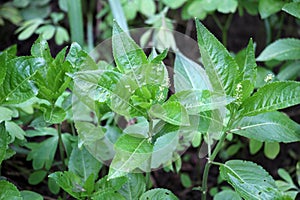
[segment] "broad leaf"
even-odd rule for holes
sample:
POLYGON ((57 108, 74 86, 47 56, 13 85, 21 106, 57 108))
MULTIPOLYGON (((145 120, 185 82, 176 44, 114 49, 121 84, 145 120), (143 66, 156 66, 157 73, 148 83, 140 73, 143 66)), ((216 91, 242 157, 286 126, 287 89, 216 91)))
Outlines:
POLYGON ((98 160, 102 160, 104 161, 112 159, 114 155, 114 151, 112 147, 112 143, 105 135, 105 133, 102 126, 96 126, 93 124, 88 122, 84 122, 76 121, 75 125, 79 135, 79 146, 81 146, 84 144, 88 151, 92 153, 98 160))
POLYGON ((83 181, 86 181, 91 174, 94 174, 94 176, 96 179, 101 168, 101 163, 97 160, 83 147, 80 149, 76 147, 72 149, 73 150, 69 159, 68 167, 70 172, 72 172, 83 179, 83 181))
POLYGON ((23 200, 42 200, 44 199, 43 196, 35 192, 26 190, 24 190, 20 192, 21 196, 22 196, 23 200))
POLYGON ((95 191, 96 191, 95 195, 96 195, 105 191, 111 191, 109 190, 116 191, 117 191, 121 189, 124 184, 128 181, 128 177, 126 176, 119 177, 112 179, 108 179, 108 177, 107 175, 103 177, 95 183, 95 191))
POLYGON ((30 80, 33 77, 37 70, 42 68, 45 64, 45 60, 41 58, 23 57, 19 57, 10 61, 6 66, 11 70, 7 70, 7 72, 2 86, 0 86, 0 103, 19 103, 29 99, 34 96, 37 92, 35 88, 30 80))
POLYGON ((223 178, 232 185, 237 193, 242 197, 246 199, 251 199, 256 200, 263 199, 270 200, 275 199, 279 199, 283 196, 278 189, 273 178, 260 166, 254 163, 249 161, 235 160, 231 160, 220 166, 220 173, 223 178))
POLYGON ((74 68, 82 70, 97 70, 98 68, 96 65, 95 61, 91 58, 87 52, 82 49, 78 43, 74 42, 71 45, 71 46, 67 55, 66 60, 69 61, 74 68))
POLYGON ((102 199, 109 200, 126 200, 122 195, 113 190, 108 190, 104 191, 100 193, 98 193, 91 198, 94 200, 98 200, 102 199))
POLYGON ((286 60, 293 60, 300 59, 300 40, 298 39, 291 38, 288 38, 284 39, 280 39, 274 42, 267 46, 259 56, 256 61, 262 61, 277 60, 281 61, 286 60))
POLYGON ((47 175, 47 171, 43 170, 39 170, 37 171, 33 171, 35 172, 31 173, 28 179, 29 184, 34 185, 36 185, 42 182, 46 176, 47 175))
POLYGON ((168 101, 161 105, 160 104, 156 104, 152 106, 150 112, 149 110, 150 115, 154 117, 159 118, 171 124, 181 126, 188 126, 190 125, 189 121, 189 117, 187 112, 185 108, 178 102, 174 101, 168 101))
POLYGON ((142 65, 147 63, 147 58, 145 54, 141 48, 120 28, 116 21, 114 21, 113 24, 113 34, 112 38, 113 52, 114 58, 118 68, 121 72, 126 73, 130 72, 134 73, 135 70, 142 65))
POLYGON ((147 199, 156 200, 162 200, 160 199, 169 200, 178 200, 178 198, 170 191, 166 189, 157 188, 157 189, 148 190, 148 191, 143 194, 140 198, 140 200, 149 200, 147 199))
POLYGON ((260 0, 259 2, 259 6, 258 8, 261 18, 264 19, 277 12, 281 10, 285 3, 284 1, 276 0, 260 0))
POLYGON ((296 18, 300 19, 300 4, 299 0, 298 2, 295 2, 297 1, 285 4, 283 8, 281 9, 284 11, 295 17, 298 17, 296 18))
POLYGON ((13 184, 9 182, 4 180, 0 180, 0 199, 7 200, 5 199, 14 200, 21 200, 24 198, 22 198, 20 193, 17 188, 13 184))
POLYGON ((32 164, 34 169, 36 170, 38 169, 42 169, 44 166, 46 169, 50 169, 52 165, 56 151, 58 143, 58 136, 54 136, 47 139, 42 142, 38 143, 26 143, 26 145, 25 146, 31 150, 27 157, 27 160, 32 160, 32 164))
POLYGON ((31 48, 31 55, 35 57, 39 57, 44 58, 47 62, 51 62, 53 58, 52 57, 51 55, 49 46, 46 40, 42 39, 44 38, 40 36, 34 43, 31 48))
POLYGON ((74 174, 73 172, 66 171, 64 172, 56 172, 49 175, 48 177, 54 179, 57 184, 64 190, 77 199, 79 199, 81 195, 81 193, 85 191, 84 187, 83 189, 83 184, 84 184, 81 178, 74 174))
POLYGON ((235 191, 229 190, 224 190, 218 193, 214 196, 214 200, 241 200, 241 198, 235 191))
POLYGON ((221 43, 197 20, 196 19, 197 34, 198 42, 203 63, 205 67, 208 76, 212 85, 213 90, 218 93, 232 95, 234 91, 236 83, 236 78, 238 71, 238 66, 235 60, 221 43))
POLYGON ((185 90, 195 89, 196 90, 206 90, 211 88, 209 79, 204 69, 198 64, 189 59, 179 52, 176 52, 176 54, 174 66, 174 83, 175 91, 178 92, 185 90))
POLYGON ((258 141, 254 139, 251 139, 249 142, 249 150, 252 155, 257 153, 261 148, 263 146, 263 142, 258 141))
POLYGON ((287 80, 293 80, 297 78, 300 74, 300 62, 298 61, 294 61, 296 62, 293 62, 285 66, 284 66, 283 70, 281 67, 281 69, 277 76, 278 80, 282 81, 287 80))
MULTIPOLYGON (((280 150, 280 146, 278 142, 265 142, 264 147, 264 153, 267 158, 271 159, 275 159, 278 154, 279 154, 280 150)), ((299 140, 300 142, 300 137, 299 140)))
POLYGON ((117 191, 127 200, 132 200, 139 199, 140 196, 145 192, 146 188, 146 182, 144 177, 143 174, 139 173, 133 173, 127 175, 128 181, 117 191))
POLYGON ((283 82, 276 82, 270 83, 264 86, 258 90, 255 94, 244 101, 240 108, 241 116, 251 116, 270 111, 274 111, 295 105, 300 103, 300 82, 288 81, 283 82))
POLYGON ((177 131, 172 131, 174 132, 165 133, 161 136, 157 138, 154 144, 152 157, 151 158, 151 168, 158 168, 161 166, 163 166, 173 161, 173 153, 175 152, 179 142, 179 132, 177 131))
POLYGON ((170 101, 177 101, 181 103, 185 108, 189 114, 197 114, 200 112, 217 109, 225 106, 234 100, 233 98, 225 97, 219 95, 212 92, 208 90, 186 90, 184 91, 178 92, 171 96, 169 100, 170 101))
POLYGON ((234 130, 231 131, 236 134, 263 142, 284 142, 284 143, 300 141, 300 125, 290 119, 285 114, 278 112, 267 112, 269 113, 260 114, 255 116, 245 117, 233 124, 234 130))
POLYGON ((127 134, 125 134, 119 138, 115 144, 115 148, 116 154, 110 166, 108 177, 110 179, 125 175, 130 172, 138 168, 143 167, 144 162, 146 162, 151 156, 153 147, 151 143, 149 143, 148 139, 144 138, 140 138, 127 134))

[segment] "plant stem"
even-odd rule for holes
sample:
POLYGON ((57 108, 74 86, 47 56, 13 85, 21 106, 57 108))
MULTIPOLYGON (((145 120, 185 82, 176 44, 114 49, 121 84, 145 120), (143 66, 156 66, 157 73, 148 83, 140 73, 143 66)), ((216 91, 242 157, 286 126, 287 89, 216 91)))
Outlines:
POLYGON ((267 17, 264 21, 266 32, 266 45, 268 45, 271 41, 272 40, 271 27, 268 19, 267 17))
POLYGON ((58 136, 59 138, 58 139, 59 149, 60 155, 62 162, 62 167, 64 171, 66 170, 65 159, 65 151, 62 139, 61 126, 61 124, 58 124, 57 126, 58 136))
POLYGON ((213 161, 221 149, 224 141, 226 137, 227 133, 228 132, 223 132, 219 141, 211 156, 209 157, 204 169, 202 183, 202 200, 206 200, 207 194, 207 183, 209 171, 211 164, 212 164, 211 161, 213 161))
POLYGON ((230 14, 227 19, 224 26, 223 25, 222 34, 222 41, 224 46, 227 46, 227 36, 228 30, 230 26, 233 16, 233 14, 230 14))
POLYGON ((224 46, 227 46, 227 36, 228 30, 230 26, 233 16, 233 14, 230 14, 227 18, 225 23, 223 26, 222 24, 218 18, 219 17, 217 17, 213 14, 212 16, 219 29, 221 29, 222 33, 222 42, 224 46))

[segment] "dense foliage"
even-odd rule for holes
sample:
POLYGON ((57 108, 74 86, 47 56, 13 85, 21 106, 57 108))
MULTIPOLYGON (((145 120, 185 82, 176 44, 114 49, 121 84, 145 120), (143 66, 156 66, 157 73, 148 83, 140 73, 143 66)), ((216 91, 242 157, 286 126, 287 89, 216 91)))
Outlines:
POLYGON ((0 199, 46 199, 52 197, 62 199, 170 199, 189 198, 180 192, 165 188, 158 183, 165 177, 153 178, 153 170, 158 170, 163 174, 170 172, 177 173, 183 188, 189 192, 193 191, 196 198, 206 199, 211 196, 215 199, 296 199, 300 189, 300 156, 292 150, 283 153, 285 158, 292 160, 290 165, 270 174, 263 166, 264 161, 255 161, 239 156, 240 149, 249 150, 248 155, 260 153, 265 155, 264 159, 276 159, 282 146, 289 144, 299 146, 300 138, 300 125, 283 112, 289 107, 299 109, 300 99, 299 65, 300 53, 300 40, 296 38, 281 38, 276 40, 271 33, 266 33, 269 43, 259 55, 255 58, 255 43, 250 38, 247 46, 236 54, 226 49, 228 28, 234 13, 257 15, 265 20, 267 30, 272 30, 272 21, 279 20, 276 13, 280 11, 295 21, 299 32, 300 1, 278 1, 274 0, 246 1, 229 0, 225 1, 211 0, 142 1, 138 0, 101 2, 102 9, 96 16, 103 21, 98 30, 103 34, 98 40, 111 36, 112 56, 111 61, 101 60, 96 62, 92 53, 87 52, 94 47, 93 28, 93 9, 100 2, 92 1, 85 3, 79 1, 61 0, 56 3, 61 12, 52 12, 51 1, 13 0, 0 6, 0 24, 6 27, 9 22, 17 25, 18 40, 26 40, 35 33, 40 35, 31 46, 30 56, 18 56, 16 44, 0 51, 0 163, 2 168, 0 180, 0 199), (194 19, 196 38, 200 53, 194 61, 180 49, 173 34, 174 27, 168 15, 169 10, 181 11, 180 20, 194 19), (129 35, 127 21, 138 19, 140 15, 147 18, 146 23, 155 28, 153 33, 148 30, 142 35, 139 46, 129 35), (183 172, 184 162, 190 162, 190 154, 196 154, 196 150, 200 153, 196 156, 204 170, 196 175, 183 172), (210 16, 222 31, 222 43, 200 21, 210 16), (47 41, 54 37, 49 43, 61 45, 70 40, 75 41, 68 47, 64 47, 54 56, 47 41), (26 187, 11 175, 9 171, 17 171, 29 181, 26 187), (141 48, 149 39, 154 44, 150 50, 141 48), (70 38, 67 27, 63 27, 64 15, 68 15, 70 38), (210 168, 217 165, 217 178, 212 178, 210 168), (87 42, 84 37, 83 27, 87 27, 87 42), (45 193, 34 186, 47 188, 45 193), (193 150, 185 152, 188 148, 193 150))

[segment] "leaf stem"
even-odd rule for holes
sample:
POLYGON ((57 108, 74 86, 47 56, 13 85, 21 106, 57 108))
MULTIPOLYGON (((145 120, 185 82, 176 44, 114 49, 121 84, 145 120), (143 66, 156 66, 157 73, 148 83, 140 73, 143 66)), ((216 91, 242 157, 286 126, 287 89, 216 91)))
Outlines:
POLYGON ((226 137, 227 133, 228 132, 223 132, 219 141, 211 156, 209 157, 204 169, 202 183, 202 200, 206 200, 207 194, 207 183, 210 166, 212 165, 212 162, 215 158, 221 149, 226 137))
POLYGON ((65 160, 65 151, 62 139, 61 126, 62 126, 61 123, 59 124, 57 124, 58 137, 59 151, 62 162, 62 168, 65 172, 66 169, 65 160))

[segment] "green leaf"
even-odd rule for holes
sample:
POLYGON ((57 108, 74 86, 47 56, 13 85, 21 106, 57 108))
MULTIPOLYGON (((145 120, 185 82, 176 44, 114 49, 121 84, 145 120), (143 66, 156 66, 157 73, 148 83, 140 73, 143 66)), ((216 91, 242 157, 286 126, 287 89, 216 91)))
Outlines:
POLYGON ((245 100, 241 106, 240 111, 242 116, 251 116, 270 111, 273 111, 289 107, 300 103, 300 83, 292 81, 287 81, 285 82, 276 82, 270 83, 266 85, 261 88, 252 96, 245 100))
POLYGON ((25 22, 17 31, 17 32, 21 32, 18 36, 18 40, 25 40, 32 36, 32 35, 41 24, 43 24, 43 20, 39 18, 35 19, 33 19, 25 22), (29 24, 24 24, 27 23, 29 24), (21 28, 23 29, 20 29, 21 28))
POLYGON ((192 186, 192 182, 188 174, 186 173, 181 173, 180 176, 181 184, 186 188, 188 188, 192 186))
POLYGON ((218 193, 214 196, 214 200, 241 200, 241 198, 235 191, 229 190, 224 190, 218 193))
POLYGON ((41 170, 37 171, 36 171, 32 173, 31 173, 28 180, 29 184, 34 185, 36 185, 42 182, 46 176, 47 175, 47 171, 41 170))
POLYGON ((5 78, 7 69, 7 60, 8 58, 6 50, 5 52, 0 52, 0 88, 5 78))
POLYGON ((55 106, 45 106, 43 105, 44 116, 45 122, 53 124, 58 124, 64 121, 64 120, 66 116, 66 111, 63 109, 59 107, 55 106))
POLYGON ((300 2, 293 2, 285 4, 283 8, 281 9, 284 11, 297 18, 300 19, 300 2))
POLYGON ((45 60, 41 58, 23 57, 19 57, 11 60, 7 65, 10 70, 7 71, 3 84, 0 88, 0 103, 20 103, 31 98, 37 93, 35 88, 30 80, 33 77, 37 70, 42 68, 45 64, 45 60))
POLYGON ((69 35, 66 29, 62 27, 59 26, 57 27, 56 28, 55 41, 57 45, 61 45, 65 42, 68 42, 70 38, 69 39, 69 35))
POLYGON ((289 64, 282 69, 281 67, 281 69, 277 76, 278 80, 282 81, 287 80, 292 80, 297 78, 300 74, 300 62, 298 61, 294 61, 296 62, 293 62, 289 64))
POLYGON ((162 105, 158 104, 153 105, 150 110, 149 112, 151 116, 162 119, 163 120, 171 124, 181 126, 188 126, 190 125, 189 121, 189 117, 187 112, 185 108, 178 102, 172 101, 168 101, 163 104, 162 105))
POLYGON ((148 139, 144 138, 139 138, 131 135, 125 134, 120 137, 117 141, 114 146, 115 148, 116 154, 110 166, 109 175, 108 173, 108 178, 111 179, 121 176, 122 176, 136 169, 137 168, 143 167, 144 162, 151 158, 153 147, 151 143, 149 143, 148 139))
POLYGON ((258 9, 260 14, 261 18, 264 19, 277 12, 281 10, 285 3, 285 1, 277 0, 260 0, 259 3, 258 9))
POLYGON ((10 121, 5 121, 5 123, 6 131, 10 134, 11 138, 11 141, 14 141, 16 137, 17 138, 21 140, 24 140, 24 136, 26 135, 25 131, 18 125, 14 122, 10 121))
POLYGON ((70 172, 72 172, 83 179, 83 181, 86 181, 91 174, 94 174, 95 179, 96 179, 101 168, 101 163, 97 160, 83 147, 81 148, 83 149, 78 149, 76 146, 73 150, 69 159, 68 167, 70 172))
POLYGON ((254 139, 250 139, 249 146, 250 154, 253 155, 257 153, 261 148, 263 146, 263 142, 258 141, 254 139))
POLYGON ((268 82, 272 82, 274 77, 275 77, 275 75, 272 71, 262 67, 257 67, 257 75, 255 83, 255 88, 259 88, 267 84, 267 80, 266 82, 267 77, 272 77, 272 80, 268 82))
POLYGON ((31 55, 35 57, 41 57, 45 59, 48 62, 52 61, 52 58, 49 46, 46 40, 45 40, 41 37, 39 37, 34 43, 31 48, 31 55))
POLYGON ((284 180, 288 183, 292 185, 294 185, 294 183, 289 173, 284 169, 280 168, 279 170, 278 168, 278 175, 284 180))
POLYGON ((54 179, 49 178, 48 181, 48 187, 51 192, 51 193, 56 194, 58 194, 60 190, 60 188, 58 184, 56 183, 54 179))
POLYGON ((175 91, 178 92, 185 90, 195 89, 196 90, 206 90, 211 88, 211 85, 208 77, 204 69, 198 64, 189 59, 182 54, 178 51, 177 50, 176 54, 174 66, 174 83, 175 91))
POLYGON ((267 158, 271 159, 275 159, 277 155, 278 155, 280 151, 280 147, 279 143, 275 142, 265 142, 264 149, 264 154, 265 154, 267 158))
POLYGON ((235 160, 230 160, 220 166, 220 173, 223 178, 233 186, 236 192, 242 197, 246 199, 251 199, 255 200, 264 199, 279 199, 282 195, 276 186, 274 179, 260 166, 254 163, 249 161, 235 160))
POLYGON ((269 113, 260 114, 255 116, 247 117, 242 118, 241 120, 233 124, 234 130, 230 131, 236 134, 263 142, 282 142, 286 143, 300 141, 300 127, 297 123, 293 121, 287 116, 282 113, 278 112, 267 112, 269 113))
MULTIPOLYGON (((62 94, 66 89, 69 85, 71 78, 65 74, 72 72, 72 68, 70 63, 68 62, 64 62, 65 52, 66 54, 66 48, 62 49, 57 55, 55 59, 52 58, 49 51, 49 55, 40 55, 43 56, 47 61, 47 65, 46 69, 42 70, 40 70, 35 74, 34 78, 34 82, 37 86, 39 90, 38 95, 39 98, 42 98, 47 100, 53 104, 54 104, 58 97, 62 95, 62 94)), ((51 113, 53 113, 53 110, 56 110, 56 113, 60 113, 59 108, 51 108, 50 114, 51 113)), ((52 122, 55 123, 60 123, 58 122, 52 122)), ((51 114, 50 115, 51 118, 51 114)))
POLYGON ((173 161, 174 160, 173 155, 176 150, 177 145, 178 147, 179 139, 179 135, 178 131, 169 132, 165 131, 163 135, 157 138, 154 144, 152 157, 151 158, 151 168, 158 168, 161 166, 163 166, 173 161))
POLYGON ((142 137, 146 138, 148 137, 149 127, 149 122, 144 117, 140 117, 138 118, 137 119, 137 123, 127 126, 123 131, 123 133, 130 134, 136 134, 141 136, 142 137))
POLYGON ((126 200, 132 200, 139 199, 140 196, 145 192, 146 188, 146 184, 145 177, 140 173, 133 173, 127 175, 128 179, 128 181, 124 184, 122 186, 118 191, 126 200))
POLYGON ((178 198, 170 191, 166 189, 157 188, 157 189, 148 190, 148 191, 143 194, 140 198, 140 200, 149 200, 147 199, 156 200, 162 200, 160 199, 169 200, 178 200, 178 198))
POLYGON ((3 121, 7 121, 12 119, 13 113, 14 112, 10 109, 5 107, 0 106, 0 123, 3 121))
MULTIPOLYGON (((250 82, 251 87, 254 87, 254 85, 256 80, 257 68, 256 70, 257 65, 256 65, 254 48, 252 39, 251 38, 247 47, 243 52, 242 59, 241 57, 242 62, 239 64, 241 76, 241 81, 247 80, 251 81, 250 82)), ((253 88, 252 88, 251 93, 253 90, 253 88)))
POLYGON ((176 9, 183 5, 187 0, 175 0, 177 1, 171 0, 163 0, 163 2, 164 4, 172 9, 176 9))
POLYGON ((145 54, 141 48, 120 28, 116 21, 114 21, 113 26, 113 34, 112 38, 113 52, 114 58, 118 68, 122 73, 126 73, 131 72, 135 75, 135 70, 141 66, 142 65, 147 63, 147 58, 145 54))
POLYGON ((124 184, 128 181, 128 177, 126 176, 119 177, 112 179, 108 179, 108 177, 107 175, 103 177, 95 183, 95 189, 96 193, 94 194, 96 195, 105 191, 117 191, 121 189, 124 184))
POLYGON ((205 67, 208 76, 212 85, 213 90, 218 93, 223 94, 232 95, 234 92, 238 70, 238 65, 234 59, 222 44, 215 38, 213 34, 208 31, 198 20, 196 20, 197 34, 198 42, 203 63, 205 67))
POLYGON ((156 10, 156 6, 154 0, 142 1, 144 0, 138 0, 139 7, 138 10, 144 15, 148 17, 150 17, 154 15, 156 10))
POLYGON ((98 199, 101 200, 99 199, 112 200, 126 200, 123 196, 118 193, 114 192, 116 191, 106 190, 108 191, 104 191, 92 197, 94 198, 91 199, 98 200, 98 199))
POLYGON ((105 136, 105 133, 102 126, 96 126, 93 124, 88 122, 84 122, 76 121, 75 125, 79 135, 79 143, 80 145, 84 144, 88 151, 92 153, 98 160, 102 160, 104 161, 112 159, 114 155, 114 151, 112 146, 112 142, 105 136))
POLYGON ((73 68, 84 70, 93 70, 98 69, 94 60, 90 57, 88 53, 82 49, 78 43, 74 42, 71 45, 71 46, 67 55, 66 60, 70 62, 72 64, 73 68))
POLYGON ((83 183, 80 177, 76 176, 73 172, 66 171, 64 172, 56 172, 49 175, 48 177, 54 179, 59 186, 64 190, 77 199, 80 199, 80 192, 86 191, 83 188, 83 183))
POLYGON ((0 166, 2 162, 5 158, 7 149, 8 149, 9 140, 9 136, 6 130, 5 131, 5 127, 4 123, 0 123, 0 166))
POLYGON ((219 95, 212 92, 208 90, 184 90, 186 91, 181 91, 176 93, 170 97, 168 101, 176 101, 180 102, 181 105, 183 105, 189 114, 197 114, 204 111, 212 110, 224 107, 228 104, 234 100, 233 98, 225 97, 219 95))
POLYGON ((43 196, 35 192, 26 190, 24 190, 20 192, 21 196, 22 196, 23 200, 43 200, 43 196))
POLYGON ((261 53, 256 60, 258 61, 262 61, 277 60, 281 61, 288 60, 293 60, 300 59, 300 41, 299 39, 289 38, 284 38, 286 39, 281 39, 277 40, 266 47, 261 53))
POLYGON ((236 0, 222 0, 224 1, 215 2, 217 5, 217 10, 222 13, 234 13, 236 10, 238 5, 238 1, 236 0))
POLYGON ((44 167, 49 170, 52 165, 56 151, 58 143, 58 136, 54 136, 47 139, 42 142, 38 143, 26 143, 26 145, 25 146, 30 149, 31 149, 30 153, 27 156, 27 160, 32 160, 32 164, 34 169, 36 170, 41 169, 44 167))
POLYGON ((14 200, 21 200, 24 198, 22 198, 20 193, 17 188, 13 184, 9 182, 4 180, 0 180, 0 199, 7 200, 5 199, 14 200))

